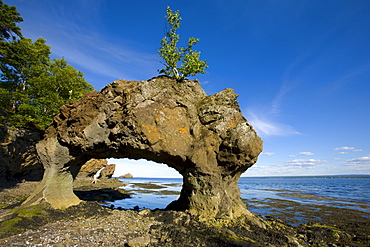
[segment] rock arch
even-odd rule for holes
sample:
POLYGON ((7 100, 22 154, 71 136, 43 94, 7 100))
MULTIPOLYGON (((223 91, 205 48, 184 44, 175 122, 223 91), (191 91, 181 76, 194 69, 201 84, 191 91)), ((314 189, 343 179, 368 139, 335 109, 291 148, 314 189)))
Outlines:
POLYGON ((89 158, 123 158, 138 159, 142 158, 165 164, 177 170, 183 177, 183 187, 179 199, 168 205, 168 209, 185 210, 193 214, 208 217, 237 216, 247 213, 246 206, 242 203, 237 185, 240 175, 256 162, 258 156, 262 149, 262 141, 256 134, 250 123, 242 115, 236 100, 237 96, 232 89, 227 89, 208 97, 197 81, 187 80, 181 83, 164 75, 145 81, 132 81, 118 80, 108 85, 99 92, 89 92, 81 99, 69 105, 64 105, 46 132, 44 139, 37 144, 38 155, 45 168, 44 177, 37 189, 23 204, 28 205, 46 201, 56 208, 64 208, 80 203, 79 199, 73 192, 72 183, 80 168, 89 158))

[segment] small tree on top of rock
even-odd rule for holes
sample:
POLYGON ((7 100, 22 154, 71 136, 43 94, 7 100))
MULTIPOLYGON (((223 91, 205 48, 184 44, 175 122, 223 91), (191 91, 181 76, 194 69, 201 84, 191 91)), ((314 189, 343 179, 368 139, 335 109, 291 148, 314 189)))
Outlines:
POLYGON ((188 47, 176 47, 180 37, 175 31, 180 27, 180 22, 182 19, 179 14, 179 11, 173 12, 168 5, 167 10, 167 14, 165 17, 168 23, 168 29, 165 37, 161 41, 161 46, 158 51, 159 55, 163 58, 164 62, 160 62, 166 67, 158 72, 174 77, 180 81, 189 76, 194 76, 199 73, 207 73, 203 70, 208 67, 206 60, 202 61, 200 59, 200 52, 195 51, 191 48, 200 40, 195 38, 188 38, 188 47))

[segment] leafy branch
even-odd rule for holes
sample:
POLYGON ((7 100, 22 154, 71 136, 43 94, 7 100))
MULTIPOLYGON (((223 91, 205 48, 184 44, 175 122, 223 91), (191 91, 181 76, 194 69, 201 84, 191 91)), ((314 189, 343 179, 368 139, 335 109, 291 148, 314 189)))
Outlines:
POLYGON ((200 59, 200 52, 194 51, 193 46, 197 44, 200 39, 194 38, 189 38, 188 41, 187 47, 177 47, 177 44, 180 38, 176 31, 176 30, 180 28, 181 21, 182 19, 178 10, 175 12, 173 12, 168 5, 167 10, 167 14, 165 17, 168 23, 168 29, 165 36, 161 41, 161 46, 158 52, 164 61, 165 62, 161 62, 166 68, 159 70, 160 73, 168 75, 173 77, 180 81, 190 76, 194 76, 199 73, 203 74, 206 73, 205 70, 208 66, 206 60, 202 61, 200 59))

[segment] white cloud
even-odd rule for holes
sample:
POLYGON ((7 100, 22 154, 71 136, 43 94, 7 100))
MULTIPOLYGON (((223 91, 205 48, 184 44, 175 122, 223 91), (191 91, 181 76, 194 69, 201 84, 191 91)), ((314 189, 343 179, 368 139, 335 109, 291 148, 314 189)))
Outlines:
POLYGON ((276 154, 273 152, 264 152, 260 154, 262 155, 266 155, 270 156, 276 154))
POLYGON ((339 154, 347 154, 349 152, 339 152, 339 154))
POLYGON ((370 156, 367 156, 363 157, 351 159, 346 160, 347 164, 347 165, 351 167, 351 169, 355 170, 357 172, 365 173, 369 174, 370 172, 370 156))
POLYGON ((107 160, 109 164, 116 164, 116 168, 113 177, 117 177, 123 175, 127 173, 131 173, 134 177, 165 178, 177 177, 180 178, 182 177, 176 170, 167 166, 168 165, 145 160, 145 159, 136 160, 126 159, 114 159, 112 158, 107 160))
POLYGON ((288 156, 291 157, 295 157, 299 155, 314 155, 314 153, 310 152, 299 152, 301 153, 290 155, 288 156))
POLYGON ((310 152, 300 152, 299 155, 314 155, 314 153, 310 152))
POLYGON ((360 152, 364 150, 359 149, 355 149, 357 150, 351 150, 354 152, 360 152))
POLYGON ((364 157, 363 157, 351 159, 346 160, 347 163, 351 165, 367 164, 370 165, 370 157, 368 156, 364 157))
POLYGON ((287 161, 283 162, 289 164, 290 166, 301 167, 311 167, 321 163, 328 162, 325 160, 307 159, 294 159, 296 160, 287 161))
POLYGON ((310 175, 321 174, 317 172, 317 167, 321 164, 327 162, 326 160, 306 159, 297 159, 283 162, 284 164, 255 165, 248 169, 246 173, 242 176, 294 176, 305 175, 312 174, 310 175))
POLYGON ((335 151, 344 150, 352 150, 356 148, 352 147, 342 146, 344 147, 334 148, 335 151))

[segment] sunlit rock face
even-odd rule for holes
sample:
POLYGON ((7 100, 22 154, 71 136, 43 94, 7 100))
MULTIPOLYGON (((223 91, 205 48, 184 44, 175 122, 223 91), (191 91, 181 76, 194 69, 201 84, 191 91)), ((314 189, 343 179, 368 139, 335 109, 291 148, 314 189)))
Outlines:
POLYGON ((95 158, 102 159, 111 157, 115 158, 144 159, 166 164, 175 169, 184 177, 180 198, 168 205, 168 209, 185 210, 193 214, 208 217, 237 216, 248 213, 240 198, 240 192, 237 186, 240 175, 255 163, 262 148, 262 141, 257 135, 250 123, 243 117, 236 101, 237 96, 232 89, 226 89, 216 94, 207 96, 197 81, 186 80, 180 83, 173 79, 163 75, 146 81, 132 81, 118 80, 108 85, 100 92, 89 92, 81 99, 71 104, 62 107, 60 113, 46 132, 44 139, 37 144, 37 151, 45 169, 44 178, 35 192, 24 204, 30 204, 45 200, 56 208, 63 208, 80 203, 79 199, 73 194, 72 185, 73 178, 88 159, 95 158))
POLYGON ((80 169, 78 174, 77 175, 78 178, 83 178, 92 177, 97 174, 99 170, 103 168, 103 170, 101 170, 99 178, 102 179, 110 178, 113 176, 115 169, 116 164, 108 164, 108 161, 105 159, 91 159, 85 163, 80 169))

